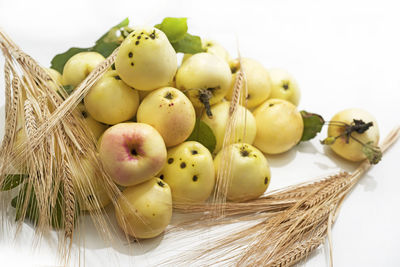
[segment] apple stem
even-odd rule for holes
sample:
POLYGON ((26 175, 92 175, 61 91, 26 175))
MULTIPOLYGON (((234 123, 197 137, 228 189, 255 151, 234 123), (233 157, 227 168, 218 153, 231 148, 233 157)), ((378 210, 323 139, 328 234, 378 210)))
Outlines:
POLYGON ((211 99, 212 95, 212 94, 211 90, 209 90, 210 88, 206 89, 200 89, 199 92, 199 98, 200 102, 204 105, 206 112, 207 116, 210 118, 214 117, 213 116, 212 111, 211 113, 211 108, 209 100, 211 99))

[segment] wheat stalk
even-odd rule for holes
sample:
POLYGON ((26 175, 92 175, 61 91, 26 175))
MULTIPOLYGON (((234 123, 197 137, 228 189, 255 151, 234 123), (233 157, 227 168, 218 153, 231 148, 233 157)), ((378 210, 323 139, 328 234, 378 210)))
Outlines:
MULTIPOLYGON (((0 185, 4 184, 8 174, 13 173, 12 165, 17 166, 23 165, 28 177, 20 187, 21 191, 26 185, 26 194, 19 197, 19 222, 16 234, 18 233, 22 223, 27 216, 32 213, 37 214, 35 246, 42 236, 52 229, 52 219, 51 209, 55 208, 59 192, 63 192, 62 199, 63 203, 62 218, 63 235, 60 236, 59 249, 62 263, 68 266, 74 231, 78 224, 77 217, 77 196, 89 191, 94 192, 94 186, 89 183, 88 188, 84 188, 72 181, 82 179, 88 179, 85 168, 81 163, 81 158, 85 157, 93 169, 97 170, 97 179, 102 182, 105 189, 116 209, 121 209, 116 201, 122 193, 106 173, 97 156, 96 147, 96 141, 78 113, 74 108, 83 98, 93 85, 109 68, 114 61, 117 50, 101 64, 68 96, 62 86, 58 84, 58 93, 53 89, 49 87, 49 82, 57 84, 35 60, 20 49, 4 32, 0 30, 0 47, 5 58, 5 72, 6 115, 5 136, 1 144, 0 159, 0 185), (17 146, 17 131, 21 131, 27 138, 17 146), (32 209, 28 204, 31 197, 35 197, 37 205, 32 209)), ((113 242, 115 229, 109 222, 107 216, 101 208, 100 200, 94 195, 88 205, 92 208, 90 214, 96 227, 105 241, 113 242)), ((5 193, 0 196, 5 204, 5 193)))
MULTIPOLYGON (((186 213, 193 212, 205 215, 199 219, 187 221, 178 225, 171 230, 171 235, 179 231, 193 228, 198 229, 206 229, 211 226, 228 224, 234 222, 246 221, 255 222, 261 220, 258 224, 249 226, 239 231, 233 230, 225 231, 223 235, 207 241, 200 245, 203 249, 189 256, 180 255, 175 259, 181 264, 189 264, 200 261, 205 265, 218 263, 224 265, 249 266, 291 266, 306 257, 322 244, 330 233, 330 229, 337 216, 344 199, 361 178, 364 173, 371 167, 368 161, 364 161, 353 173, 341 173, 309 183, 291 186, 268 194, 258 199, 243 203, 224 203, 225 217, 220 219, 206 215, 214 208, 209 204, 195 204, 191 209, 189 205, 175 205, 176 210, 186 213), (253 214, 255 211, 257 215, 240 217, 236 215, 253 214), (230 252, 230 257, 225 255, 230 252)), ((400 137, 400 127, 396 127, 386 138, 381 145, 383 153, 400 137)), ((177 263, 172 260, 167 263, 177 263)))
MULTIPOLYGON (((18 200, 24 204, 20 212, 19 227, 29 211, 28 201, 32 195, 37 198, 38 205, 34 208, 39 216, 37 223, 37 232, 40 237, 51 229, 51 218, 49 207, 54 207, 59 189, 63 189, 64 208, 63 213, 64 227, 63 240, 60 244, 65 266, 69 263, 70 252, 77 216, 75 201, 77 195, 88 190, 93 191, 93 186, 89 184, 89 189, 74 185, 73 180, 76 173, 85 177, 85 170, 79 160, 84 155, 98 172, 98 177, 103 183, 116 209, 120 208, 116 199, 120 197, 120 191, 105 172, 103 166, 97 157, 95 142, 79 116, 74 109, 100 77, 106 72, 113 63, 118 49, 92 72, 88 76, 69 97, 59 84, 60 96, 46 84, 53 80, 34 59, 22 51, 4 32, 0 30, 0 47, 5 58, 5 72, 6 117, 5 136, 1 144, 0 159, 0 186, 4 183, 6 176, 11 170, 10 165, 25 164, 29 176, 22 185, 27 187, 27 193, 18 200), (29 139, 22 143, 20 151, 16 147, 16 135, 20 125, 29 139)), ((370 166, 366 161, 353 173, 341 173, 322 179, 277 190, 255 200, 243 203, 235 203, 225 202, 230 173, 230 155, 224 155, 224 170, 217 178, 216 189, 211 203, 190 205, 176 204, 175 209, 182 212, 200 214, 200 219, 186 222, 175 227, 169 232, 174 234, 181 229, 200 228, 245 221, 254 223, 239 230, 227 232, 213 238, 214 245, 208 246, 198 254, 186 257, 184 263, 193 259, 204 260, 209 264, 219 263, 224 264, 262 266, 290 266, 307 256, 321 244, 330 232, 331 225, 335 220, 343 200, 365 172, 370 166)), ((229 118, 223 147, 227 146, 231 140, 238 118, 237 107, 242 99, 241 94, 247 90, 244 71, 240 69, 235 83, 233 97, 229 111, 229 118)), ((113 240, 107 219, 100 207, 99 201, 95 197, 90 203, 94 211, 90 213, 94 222, 102 237, 107 240, 113 240)), ((382 145, 382 151, 386 150, 398 137, 400 128, 396 128, 382 145)))

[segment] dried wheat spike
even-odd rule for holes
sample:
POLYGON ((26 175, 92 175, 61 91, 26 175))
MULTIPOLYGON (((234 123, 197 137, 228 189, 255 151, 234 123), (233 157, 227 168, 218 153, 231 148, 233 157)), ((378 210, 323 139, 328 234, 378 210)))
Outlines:
POLYGON ((286 253, 278 260, 267 265, 267 266, 276 267, 280 267, 291 266, 298 262, 309 255, 324 242, 325 238, 321 237, 315 237, 303 243, 302 243, 286 253))

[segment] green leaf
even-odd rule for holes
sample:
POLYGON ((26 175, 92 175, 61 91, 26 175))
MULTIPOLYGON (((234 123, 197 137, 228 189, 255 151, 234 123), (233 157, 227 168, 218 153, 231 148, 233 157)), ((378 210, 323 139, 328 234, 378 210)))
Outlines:
MULTIPOLYGON (((15 220, 17 221, 21 219, 23 215, 23 209, 25 205, 25 201, 28 201, 27 206, 25 217, 35 225, 38 223, 39 215, 38 205, 33 186, 30 190, 30 195, 29 199, 26 199, 28 190, 28 184, 24 184, 20 189, 18 194, 19 195, 12 199, 11 204, 16 210, 16 216, 15 220)), ((65 208, 65 204, 63 194, 63 185, 60 183, 57 194, 56 202, 54 206, 50 207, 50 222, 53 228, 59 229, 64 227, 64 215, 63 211, 65 208)), ((79 206, 76 200, 76 211, 74 219, 76 220, 79 215, 79 206)))
POLYGON ((103 42, 98 43, 94 46, 92 50, 101 54, 106 58, 110 55, 111 55, 114 50, 120 45, 120 43, 116 41, 111 43, 103 42))
POLYGON ((314 113, 310 113, 304 110, 300 112, 303 119, 304 128, 302 137, 300 141, 307 141, 315 137, 321 130, 325 122, 321 115, 316 114, 314 113))
POLYGON ((67 93, 69 95, 72 93, 75 87, 76 86, 70 85, 64 85, 63 87, 64 89, 67 93))
POLYGON ((199 36, 190 35, 189 33, 186 33, 183 39, 179 40, 178 42, 172 43, 172 45, 177 53, 179 52, 191 54, 195 54, 197 53, 204 52, 204 50, 202 46, 201 40, 199 36))
POLYGON ((129 22, 128 17, 120 23, 114 26, 108 31, 99 38, 95 43, 94 47, 84 48, 79 48, 75 47, 71 48, 65 52, 57 55, 52 59, 51 64, 51 68, 56 70, 63 75, 64 66, 69 59, 76 54, 83 52, 93 51, 101 54, 105 57, 107 57, 119 46, 121 41, 118 37, 119 37, 117 33, 123 28, 128 26, 129 22))
POLYGON ((63 190, 62 183, 59 187, 56 201, 55 206, 51 208, 51 223, 53 227, 53 228, 58 229, 62 228, 64 225, 64 219, 63 212, 62 212, 64 205, 63 194, 63 190))
POLYGON ((216 144, 216 138, 210 127, 204 122, 197 118, 195 126, 191 134, 186 141, 196 141, 200 143, 206 147, 211 153, 214 151, 216 144))
POLYGON ((51 63, 51 68, 58 71, 59 73, 63 74, 63 72, 64 66, 69 59, 76 54, 80 53, 81 52, 85 52, 90 51, 90 48, 80 48, 74 47, 61 54, 56 55, 52 60, 51 63))
POLYGON ((364 145, 363 144, 362 150, 363 154, 367 157, 368 161, 372 164, 376 164, 380 161, 382 157, 382 153, 379 147, 373 145, 373 141, 369 141, 369 142, 364 145))
POLYGON ((23 180, 29 175, 23 174, 9 174, 11 175, 7 175, 0 188, 0 191, 5 191, 10 190, 16 187, 23 182, 23 180))
POLYGON ((26 208, 25 218, 26 218, 31 221, 34 225, 36 225, 38 221, 38 213, 39 215, 36 197, 32 187, 31 190, 30 188, 29 199, 27 198, 28 190, 28 184, 24 184, 24 185, 20 190, 16 200, 13 199, 11 205, 13 205, 13 200, 16 210, 16 216, 15 220, 17 221, 21 219, 22 218, 25 205, 25 202, 28 201, 26 208))
POLYGON ((186 33, 187 33, 188 28, 187 23, 187 18, 180 18, 168 17, 163 20, 161 24, 158 24, 154 26, 159 29, 165 33, 170 43, 175 43, 179 41, 184 38, 186 33))

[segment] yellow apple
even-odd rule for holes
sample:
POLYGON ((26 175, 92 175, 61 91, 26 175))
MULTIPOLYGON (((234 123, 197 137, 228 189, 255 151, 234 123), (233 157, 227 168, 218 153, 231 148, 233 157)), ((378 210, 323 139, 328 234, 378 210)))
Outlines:
POLYGON ((177 88, 183 91, 189 98, 195 107, 205 107, 204 98, 205 96, 210 105, 216 104, 222 100, 228 91, 231 81, 231 75, 229 65, 217 56, 207 53, 197 53, 192 56, 181 65, 176 75, 176 80, 177 88))
POLYGON ((366 159, 366 155, 363 153, 362 148, 363 148, 362 144, 351 138, 349 138, 347 143, 347 138, 344 134, 346 129, 344 126, 340 126, 337 122, 341 122, 350 125, 355 120, 361 120, 366 123, 372 122, 372 126, 368 128, 369 129, 362 133, 353 132, 350 134, 358 140, 365 144, 371 141, 371 145, 376 146, 378 145, 379 139, 380 134, 379 133, 378 125, 375 119, 371 114, 364 110, 355 108, 343 110, 334 115, 331 120, 331 124, 328 128, 328 137, 338 137, 332 145, 330 146, 335 153, 340 156, 350 161, 358 162, 366 159))
POLYGON ((300 98, 300 91, 297 83, 293 76, 285 70, 281 69, 270 69, 269 72, 271 80, 272 87, 271 91, 270 98, 275 98, 287 100, 297 106, 299 102, 300 98))
POLYGON ((119 225, 125 233, 138 239, 146 239, 155 237, 161 234, 166 228, 171 221, 172 213, 172 202, 171 191, 168 185, 158 178, 151 178, 150 180, 135 186, 128 187, 122 192, 122 196, 118 199, 118 203, 121 209, 116 209, 116 217, 119 225))
POLYGON ((289 150, 299 142, 302 136, 304 127, 302 117, 296 106, 286 100, 278 99, 269 99, 252 112, 256 120, 257 130, 256 137, 254 143, 256 147, 265 153, 270 154, 276 154, 285 152, 289 150))
MULTIPOLYGON (((223 144, 229 117, 229 110, 230 102, 221 102, 211 107, 211 111, 213 115, 210 119, 205 112, 201 118, 209 127, 210 127, 214 134, 216 138, 216 145, 214 153, 216 153, 221 149, 223 144)), ((235 125, 234 131, 231 135, 231 140, 230 138, 229 144, 241 142, 252 144, 255 138, 256 134, 256 122, 254 117, 252 113, 241 105, 237 105, 237 119, 235 125)))
POLYGON ((63 70, 63 85, 71 85, 76 87, 78 85, 88 76, 90 72, 94 70, 97 66, 106 59, 100 54, 96 52, 80 52, 69 59, 66 63, 63 70))
POLYGON ((142 90, 147 91, 166 86, 172 81, 177 69, 177 60, 176 53, 165 34, 161 31, 152 27, 137 27, 126 38, 121 45, 115 61, 115 66, 117 71, 124 82, 138 90, 142 90))
POLYGON ((78 103, 77 110, 79 111, 83 118, 85 123, 91 131, 96 140, 99 139, 99 138, 108 127, 108 125, 106 125, 95 120, 87 111, 84 105, 85 104, 80 103, 79 105, 78 103))
POLYGON ((96 120, 103 123, 113 125, 130 119, 135 116, 139 103, 139 96, 137 91, 126 84, 121 80, 116 71, 108 71, 90 90, 84 99, 85 106, 90 115, 96 120))
POLYGON ((171 188, 173 201, 176 202, 203 202, 208 199, 214 187, 215 181, 214 166, 212 156, 207 148, 195 141, 188 141, 168 150, 167 163, 158 176, 164 180, 171 188))
POLYGON ((57 71, 53 69, 47 68, 45 70, 50 76, 53 80, 55 82, 49 82, 49 84, 50 88, 57 92, 60 85, 61 87, 62 83, 62 75, 57 71))
MULTIPOLYGON (((270 95, 271 91, 271 80, 268 72, 261 63, 253 59, 247 58, 242 58, 241 61, 243 70, 245 74, 245 82, 243 88, 241 103, 250 109, 255 107, 267 100, 270 95), (245 89, 247 86, 247 94, 245 94, 245 89)), ((227 95, 227 99, 231 100, 233 96, 233 91, 238 69, 240 68, 240 64, 238 60, 236 60, 231 67, 233 70, 232 78, 230 88, 227 95)))
MULTIPOLYGON (((229 64, 230 60, 230 58, 229 54, 225 48, 214 40, 210 40, 207 39, 203 40, 202 41, 202 48, 204 49, 204 53, 205 52, 215 55, 219 57, 225 61, 229 64)), ((185 54, 182 60, 182 63, 192 56, 192 54, 185 54)))
POLYGON ((73 184, 78 197, 79 204, 80 210, 87 210, 92 211, 107 206, 111 201, 103 184, 103 181, 99 180, 100 178, 99 170, 96 170, 87 158, 83 158, 78 161, 71 161, 70 171, 71 170, 73 184))
POLYGON ((152 92, 144 98, 139 107, 137 113, 137 121, 139 122, 146 123, 154 127, 162 136, 167 147, 175 146, 185 141, 190 135, 195 125, 196 116, 195 115, 195 111, 191 102, 182 92, 177 89, 170 87, 163 87, 152 92))
POLYGON ((224 166, 222 162, 231 159, 230 164, 230 175, 224 179, 229 179, 228 184, 227 199, 233 201, 245 201, 257 198, 263 194, 268 187, 271 177, 269 165, 263 153, 251 145, 244 143, 237 143, 229 146, 219 152, 214 160, 216 175, 224 171, 222 166, 224 166))

